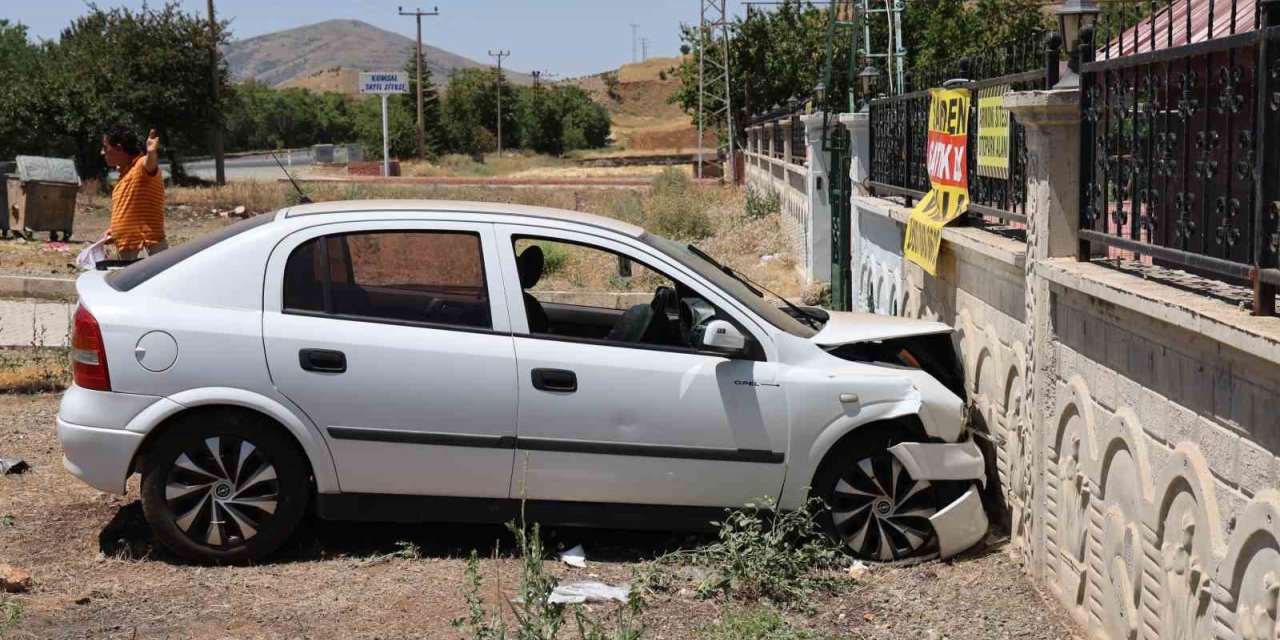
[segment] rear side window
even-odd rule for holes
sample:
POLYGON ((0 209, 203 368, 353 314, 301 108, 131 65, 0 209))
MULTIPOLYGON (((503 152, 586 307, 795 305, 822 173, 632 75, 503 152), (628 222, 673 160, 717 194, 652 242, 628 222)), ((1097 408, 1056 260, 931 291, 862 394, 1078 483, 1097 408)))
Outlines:
POLYGON ((274 219, 275 214, 263 214, 231 224, 217 232, 205 235, 179 245, 108 274, 105 279, 109 286, 119 291, 127 292, 184 260, 208 248, 235 236, 270 222, 274 219))
POLYGON ((308 241, 292 252, 286 264, 283 287, 283 306, 286 313, 335 316, 347 319, 491 329, 491 316, 479 234, 465 232, 425 231, 395 231, 330 235, 308 241))

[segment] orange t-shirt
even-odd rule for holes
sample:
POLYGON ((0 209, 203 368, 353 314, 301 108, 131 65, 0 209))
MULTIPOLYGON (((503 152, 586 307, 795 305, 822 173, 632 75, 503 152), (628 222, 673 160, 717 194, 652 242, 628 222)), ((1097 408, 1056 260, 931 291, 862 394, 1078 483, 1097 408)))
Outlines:
POLYGON ((163 176, 159 170, 153 175, 148 175, 145 169, 146 154, 134 158, 130 165, 121 175, 112 192, 112 207, 110 227, 114 243, 119 251, 133 251, 165 240, 164 223, 164 191, 163 176))

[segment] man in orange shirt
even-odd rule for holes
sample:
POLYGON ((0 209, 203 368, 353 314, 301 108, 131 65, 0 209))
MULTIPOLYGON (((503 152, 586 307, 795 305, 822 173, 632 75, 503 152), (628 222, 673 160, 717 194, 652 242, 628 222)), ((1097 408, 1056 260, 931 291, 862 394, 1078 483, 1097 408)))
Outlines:
POLYGON ((112 192, 112 206, 110 226, 103 238, 116 245, 121 260, 137 260, 144 248, 149 257, 168 248, 164 228, 164 186, 158 163, 159 140, 154 129, 150 131, 144 155, 139 148, 136 135, 126 126, 117 124, 107 127, 102 136, 102 154, 106 163, 119 171, 120 177, 112 192))

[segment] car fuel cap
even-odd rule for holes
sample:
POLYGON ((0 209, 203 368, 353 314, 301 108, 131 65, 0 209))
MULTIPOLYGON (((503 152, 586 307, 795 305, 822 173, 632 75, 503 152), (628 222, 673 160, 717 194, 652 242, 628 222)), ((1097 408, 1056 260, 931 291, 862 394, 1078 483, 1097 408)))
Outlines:
POLYGON ((150 371, 157 372, 164 371, 171 367, 176 360, 178 351, 176 341, 171 335, 163 331, 152 331, 145 334, 138 340, 134 353, 137 360, 142 367, 150 371))

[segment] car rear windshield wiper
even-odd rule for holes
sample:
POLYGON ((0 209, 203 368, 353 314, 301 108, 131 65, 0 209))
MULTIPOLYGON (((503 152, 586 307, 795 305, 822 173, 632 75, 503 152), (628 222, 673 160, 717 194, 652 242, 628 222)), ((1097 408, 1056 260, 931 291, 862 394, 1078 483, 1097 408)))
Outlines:
POLYGON ((765 298, 761 290, 774 296, 799 316, 798 319, 803 319, 812 329, 819 329, 823 320, 776 293, 767 289, 749 278, 744 274, 720 263, 693 244, 688 244, 687 248, 695 255, 705 260, 742 284, 758 297, 765 298))

